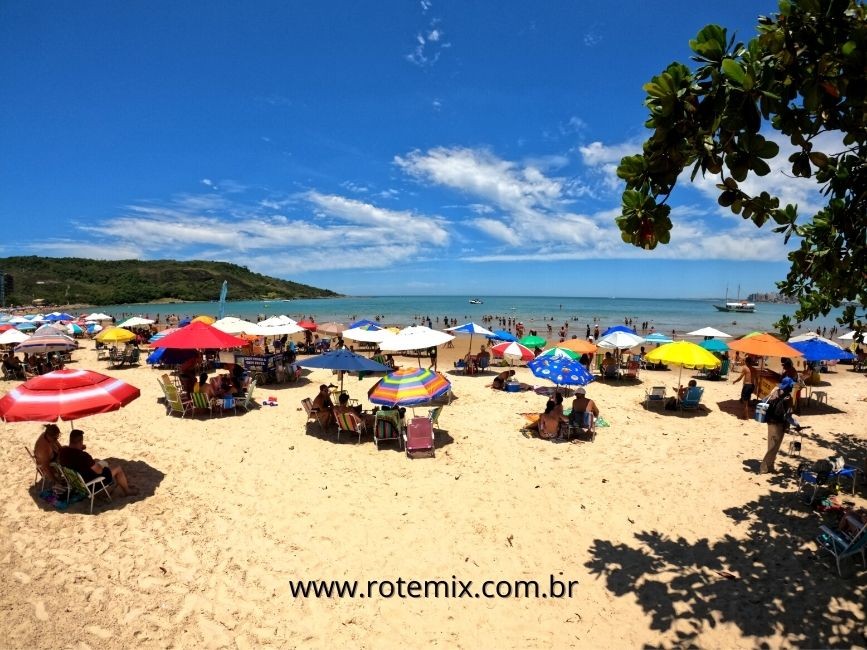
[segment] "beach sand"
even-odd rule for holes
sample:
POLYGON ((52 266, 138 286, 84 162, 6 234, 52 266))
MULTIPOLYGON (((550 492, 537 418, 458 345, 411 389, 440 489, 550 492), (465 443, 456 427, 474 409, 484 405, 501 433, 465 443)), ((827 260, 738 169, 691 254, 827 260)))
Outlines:
MULTIPOLYGON (((155 370, 144 367, 106 371, 89 342, 74 354, 75 366, 100 370, 141 387, 142 396, 122 410, 77 421, 92 455, 120 461, 141 495, 98 502, 91 516, 84 501, 59 511, 39 500, 32 463, 22 446, 31 448, 41 428, 37 423, 4 424, 0 461, 7 470, 0 486, 0 634, 5 648, 205 647, 210 648, 315 647, 620 647, 696 645, 700 647, 863 646, 867 571, 857 566, 842 580, 827 559, 816 560, 814 537, 825 518, 798 501, 793 473, 799 459, 780 453, 781 474, 760 477, 755 472, 766 445, 766 425, 738 419, 740 385, 702 380, 706 410, 684 414, 642 407, 645 390, 654 385, 676 386, 677 371, 643 371, 639 382, 593 383, 587 389, 611 426, 600 429, 595 443, 559 444, 522 436, 523 413, 542 411, 546 398, 533 392, 503 393, 488 388, 495 373, 470 377, 452 375, 452 359, 468 349, 466 336, 439 354, 440 367, 452 381, 456 398, 440 415, 436 457, 410 460, 392 443, 377 450, 368 436, 362 444, 309 428, 299 402, 335 377, 328 371, 313 371, 296 384, 257 388, 258 401, 274 395, 279 405, 214 419, 165 416, 155 370), (574 582, 571 598, 337 598, 293 597, 290 582, 315 580, 398 581, 473 581, 473 594, 486 581, 537 581, 546 593, 552 578, 574 582)), ((829 404, 807 408, 801 420, 814 428, 804 439, 802 455, 812 461, 839 452, 863 465, 867 443, 867 380, 843 366, 823 376, 829 404)), ((347 392, 363 401, 375 378, 346 377, 347 392)), ((527 384, 547 385, 522 367, 516 377, 527 384)), ((864 486, 844 499, 865 506, 864 486)), ((415 359, 396 357, 400 365, 416 365, 415 359)), ((71 425, 61 422, 64 444, 71 425)))

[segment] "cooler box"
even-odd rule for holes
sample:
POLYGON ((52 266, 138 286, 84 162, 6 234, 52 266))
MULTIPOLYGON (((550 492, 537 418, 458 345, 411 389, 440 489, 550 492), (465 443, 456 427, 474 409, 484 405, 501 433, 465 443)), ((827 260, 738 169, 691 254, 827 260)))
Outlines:
POLYGON ((766 422, 766 418, 768 407, 768 403, 764 402, 760 402, 756 405, 755 418, 756 422, 764 423, 766 422))
POLYGON ((514 380, 506 381, 505 388, 505 392, 520 392, 520 383, 514 380))

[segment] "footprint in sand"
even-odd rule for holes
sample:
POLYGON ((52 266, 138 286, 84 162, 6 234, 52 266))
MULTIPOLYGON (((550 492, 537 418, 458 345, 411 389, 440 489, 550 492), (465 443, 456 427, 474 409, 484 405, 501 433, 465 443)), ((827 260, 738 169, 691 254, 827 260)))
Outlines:
POLYGON ((29 575, 19 572, 14 572, 13 575, 17 580, 23 584, 28 584, 32 581, 29 575))
POLYGON ((111 631, 95 626, 85 626, 85 631, 103 640, 106 640, 112 637, 113 635, 111 631))
POLYGON ((37 619, 41 621, 49 621, 49 616, 47 612, 43 601, 39 600, 34 603, 34 612, 37 619))

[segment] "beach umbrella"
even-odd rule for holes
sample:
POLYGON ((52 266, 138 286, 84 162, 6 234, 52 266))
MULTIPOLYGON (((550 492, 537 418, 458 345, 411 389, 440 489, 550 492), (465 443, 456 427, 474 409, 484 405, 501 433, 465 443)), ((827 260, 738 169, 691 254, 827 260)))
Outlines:
POLYGON ((24 322, 16 324, 16 328, 20 331, 33 331, 37 329, 37 325, 33 323, 27 322, 24 322))
MULTIPOLYGON (((257 323, 261 326, 268 327, 286 325, 297 325, 297 321, 285 315, 275 315, 257 323)), ((299 332, 305 328, 301 328, 299 332)))
POLYGON ((1 325, 0 326, 0 332, 2 332, 15 329, 14 325, 6 323, 5 323, 1 325))
POLYGON ((74 420, 91 415, 117 410, 140 396, 139 389, 123 381, 91 371, 79 369, 63 369, 54 371, 30 379, 10 391, 0 399, 0 418, 7 422, 28 421, 54 422, 59 419, 74 420))
POLYGON ((155 322, 154 320, 137 316, 133 316, 125 320, 116 326, 122 328, 127 328, 149 326, 155 322))
POLYGON ((602 333, 601 337, 617 332, 623 332, 633 334, 637 334, 634 329, 624 325, 616 325, 608 328, 602 333))
POLYGON ((340 335, 347 328, 345 324, 337 322, 325 322, 327 323, 317 324, 317 331, 329 335, 340 335))
POLYGON ((347 329, 364 328, 382 329, 382 326, 378 323, 374 321, 367 319, 362 319, 352 323, 347 326, 347 329))
MULTIPOLYGON (((238 335, 245 334, 255 336, 262 336, 267 335, 267 328, 261 326, 260 324, 234 317, 225 317, 214 322, 211 326, 225 333, 238 335)), ((202 321, 192 321, 193 323, 197 322, 208 325, 202 321)))
POLYGON ((303 320, 299 322, 298 321, 298 325, 303 328, 310 331, 316 331, 318 326, 315 322, 307 320, 303 320))
POLYGON ((51 325, 47 324, 39 327, 36 330, 33 334, 34 337, 45 336, 68 336, 68 333, 64 325, 51 325))
POLYGON ((190 321, 193 322, 202 322, 209 325, 214 325, 217 319, 212 316, 208 315, 198 315, 190 321))
POLYGON ((266 326, 264 324, 265 320, 258 323, 263 336, 281 336, 295 334, 306 330, 295 323, 283 323, 266 326))
POLYGON ((543 338, 539 336, 533 335, 527 335, 518 340, 519 342, 526 347, 533 349, 538 348, 544 347, 547 341, 543 338))
POLYGON ((728 344, 723 341, 716 339, 707 339, 698 343, 699 346, 711 352, 724 352, 729 350, 728 344))
POLYGON ((500 329, 493 330, 491 335, 487 335, 487 338, 490 339, 510 342, 518 340, 516 336, 510 332, 500 329))
POLYGON ((137 335, 126 329, 118 327, 110 327, 101 331, 95 338, 98 341, 102 343, 117 343, 130 341, 135 339, 137 335))
POLYGON ((348 329, 343 331, 342 335, 344 339, 356 341, 378 343, 382 341, 386 338, 394 334, 384 329, 366 329, 362 327, 348 329))
POLYGON ((582 339, 575 338, 559 343, 557 347, 574 351, 580 354, 589 354, 597 352, 597 345, 589 341, 582 339))
POLYGON ((601 337, 596 343, 598 347, 612 349, 628 349, 639 345, 645 342, 645 339, 633 333, 621 330, 617 330, 601 337))
POLYGON ((74 320, 74 316, 66 313, 52 312, 44 317, 43 321, 44 320, 48 322, 69 321, 74 320))
POLYGON ((210 325, 200 322, 196 322, 176 331, 154 343, 154 347, 189 349, 228 349, 247 345, 247 341, 222 331, 210 325))
POLYGON ((155 334, 149 339, 149 343, 154 343, 160 340, 166 336, 179 330, 179 328, 167 328, 160 331, 155 334))
POLYGON ((564 385, 575 386, 573 385, 584 386, 595 379, 582 364, 575 360, 564 357, 538 357, 526 365, 535 376, 551 381, 558 386, 564 385))
POLYGON ((95 322, 87 322, 86 325, 86 329, 89 334, 96 333, 102 331, 103 327, 99 324, 95 322))
POLYGON ((14 328, 0 332, 0 345, 8 345, 20 343, 31 338, 29 335, 14 328))
POLYGON ((491 347, 491 352, 496 356, 515 358, 527 362, 535 359, 535 354, 528 348, 515 341, 511 342, 504 342, 491 347))
POLYGON ((29 319, 19 315, 17 315, 10 318, 7 322, 14 324, 28 324, 30 323, 29 319))
POLYGON ((95 312, 85 317, 85 321, 98 321, 111 320, 111 316, 103 313, 95 312))
POLYGON ((176 365, 181 364, 193 357, 198 356, 198 351, 190 349, 158 348, 150 353, 146 359, 146 363, 150 365, 160 364, 169 365, 176 365))
POLYGON ((66 325, 66 330, 69 335, 80 335, 84 333, 84 329, 76 323, 70 323, 66 325))
POLYGON ((680 366, 678 377, 678 385, 679 387, 683 367, 696 368, 715 368, 721 366, 721 361, 709 351, 694 343, 687 341, 678 341, 662 345, 646 354, 645 359, 650 362, 675 365, 680 366))
POLYGON ((380 349, 384 351, 402 351, 423 349, 438 346, 454 339, 452 335, 423 326, 412 326, 402 329, 397 333, 384 339, 380 344, 380 349))
POLYGON ((369 400, 373 403, 390 406, 414 406, 425 403, 445 395, 451 389, 451 384, 441 373, 424 368, 411 369, 407 368, 394 371, 382 378, 368 393, 369 400))
MULTIPOLYGON (((854 341, 856 335, 856 331, 853 330, 845 334, 838 337, 836 337, 840 340, 854 341)), ((13 319, 8 322, 12 322, 15 320, 13 319)))
POLYGON ((18 344, 14 349, 16 353, 43 354, 50 352, 70 351, 77 347, 77 343, 67 336, 53 335, 47 335, 43 336, 32 336, 18 344))
POLYGON ((673 342, 673 339, 662 333, 658 332, 655 332, 644 337, 646 343, 654 343, 658 344, 669 343, 673 342))
POLYGON ((801 352, 804 360, 809 362, 854 359, 854 355, 834 344, 830 344, 816 339, 811 340, 790 342, 791 346, 801 352))
POLYGON ((580 354, 572 350, 558 346, 555 347, 549 348, 539 353, 536 358, 563 358, 571 360, 579 359, 580 354))
POLYGON ((340 378, 340 389, 343 390, 343 372, 389 372, 389 367, 345 349, 338 349, 319 355, 310 357, 296 362, 296 365, 308 368, 317 368, 341 371, 340 378))
POLYGON ((809 332, 794 337, 790 337, 787 342, 791 344, 798 342, 811 341, 820 341, 838 348, 843 349, 838 343, 819 335, 814 332, 809 332))
POLYGON ((473 335, 477 333, 486 336, 492 336, 493 332, 480 325, 473 322, 471 322, 461 325, 445 329, 447 331, 465 333, 470 333, 470 338, 468 352, 469 355, 472 350, 472 343, 473 335))
POLYGON ((188 316, 186 316, 177 323, 177 328, 182 328, 187 326, 192 322, 192 318, 188 316))
POLYGON ((729 349, 761 357, 769 356, 772 357, 798 357, 802 354, 790 345, 767 333, 755 333, 729 343, 729 349))
POLYGON ((731 335, 711 327, 706 327, 698 330, 693 331, 686 334, 686 336, 698 336, 714 338, 731 338, 731 335))

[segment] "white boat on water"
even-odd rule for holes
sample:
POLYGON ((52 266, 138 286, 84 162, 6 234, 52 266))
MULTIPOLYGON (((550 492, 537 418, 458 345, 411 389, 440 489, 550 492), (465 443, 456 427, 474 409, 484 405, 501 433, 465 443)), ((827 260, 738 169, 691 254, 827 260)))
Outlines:
POLYGON ((755 303, 744 301, 738 301, 734 302, 727 302, 723 305, 713 305, 716 310, 723 312, 754 313, 756 308, 755 303))
POLYGON ((483 304, 483 301, 478 299, 470 299, 469 302, 469 304, 475 304, 473 305, 483 304))

